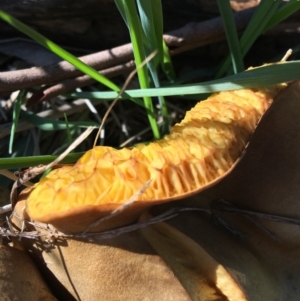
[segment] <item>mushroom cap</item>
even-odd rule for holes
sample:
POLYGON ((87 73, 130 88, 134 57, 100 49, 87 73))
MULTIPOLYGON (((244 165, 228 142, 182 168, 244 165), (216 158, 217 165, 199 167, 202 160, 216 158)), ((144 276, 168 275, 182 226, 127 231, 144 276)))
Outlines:
POLYGON ((26 210, 32 220, 52 224, 60 230, 66 232, 81 232, 87 230, 89 226, 99 219, 110 214, 119 209, 121 213, 88 230, 97 231, 119 226, 133 221, 142 211, 150 206, 183 198, 201 191, 213 185, 222 179, 234 166, 243 152, 260 119, 272 102, 274 94, 278 91, 277 87, 273 89, 247 89, 215 93, 206 100, 198 103, 193 109, 188 112, 182 122, 174 126, 169 134, 162 139, 146 145, 142 144, 132 148, 125 148, 117 150, 110 147, 100 146, 94 148, 85 153, 74 166, 65 166, 52 171, 31 189, 26 191, 21 195, 20 199, 26 199, 26 210), (151 182, 143 193, 137 194, 147 182, 151 182), (134 200, 128 207, 123 205, 135 195, 134 200))

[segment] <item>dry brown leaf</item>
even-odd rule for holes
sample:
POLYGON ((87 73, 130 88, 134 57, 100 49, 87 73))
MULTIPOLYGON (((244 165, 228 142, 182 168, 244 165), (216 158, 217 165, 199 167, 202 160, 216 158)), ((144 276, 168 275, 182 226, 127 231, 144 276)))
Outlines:
MULTIPOLYGON (((298 301, 300 294, 300 229, 299 225, 258 218, 252 215, 250 220, 239 210, 235 213, 225 212, 219 215, 225 223, 234 229, 244 233, 244 237, 239 237, 220 224, 195 212, 185 212, 168 222, 200 245, 229 271, 243 289, 249 301, 264 301, 268 300, 277 301, 298 301), (252 222, 257 222, 265 228, 274 233, 279 240, 276 240, 263 229, 252 222)), ((300 221, 300 147, 300 81, 294 83, 279 95, 270 110, 265 114, 252 138, 243 158, 231 174, 220 183, 198 195, 182 202, 182 206, 205 206, 209 207, 212 201, 224 199, 243 210, 280 216, 300 221)))
MULTIPOLYGON (((180 281, 194 301, 228 301, 246 301, 248 300, 239 286, 222 265, 218 262, 198 244, 190 238, 166 223, 160 223, 142 229, 142 232, 152 246, 173 271, 176 276, 180 281)), ((151 216, 148 214, 143 214, 141 220, 149 219, 151 216)))
POLYGON ((32 301, 34 300, 53 301, 57 300, 51 293, 34 264, 26 253, 11 247, 0 246, 0 272, 1 276, 0 281, 0 300, 32 301))
MULTIPOLYGON (((30 252, 42 269, 43 275, 47 275, 48 283, 60 300, 69 300, 71 294, 77 301, 101 300, 105 301, 154 300, 167 301, 171 300, 178 301, 192 301, 187 293, 173 273, 147 243, 139 232, 135 231, 123 234, 113 239, 99 239, 92 243, 87 240, 77 240, 52 237, 52 240, 39 238, 34 239, 23 239, 14 243, 20 244, 30 252)), ((17 214, 21 216, 22 207, 19 202, 15 208, 17 214)), ((50 232, 35 228, 40 232, 44 233, 48 238, 50 232)), ((19 220, 13 219, 17 225, 19 220)))

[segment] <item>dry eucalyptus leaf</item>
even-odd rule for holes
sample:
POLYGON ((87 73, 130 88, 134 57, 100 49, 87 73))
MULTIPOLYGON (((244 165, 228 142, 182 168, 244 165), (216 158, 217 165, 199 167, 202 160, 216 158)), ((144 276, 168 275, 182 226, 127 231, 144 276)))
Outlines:
MULTIPOLYGON (((23 239, 15 243, 20 244, 34 255, 35 260, 42 268, 42 273, 47 276, 49 286, 53 289, 60 300, 69 300, 70 296, 79 301, 99 300, 108 301, 146 300, 175 301, 192 301, 187 293, 173 273, 156 253, 148 244, 138 231, 123 234, 113 239, 102 239, 92 243, 87 240, 78 240, 58 238, 44 240, 40 238, 34 239, 23 239)), ((15 208, 20 214, 21 207, 18 203, 15 208)), ((48 236, 48 231, 43 232, 48 236)), ((42 232, 40 228, 35 229, 42 232)))
POLYGON ((7 301, 13 300, 16 301, 31 301, 35 300, 52 301, 57 300, 51 293, 34 264, 27 254, 24 252, 11 247, 0 246, 0 272, 1 276, 0 283, 0 300, 7 301))
MULTIPOLYGON (((192 300, 219 301, 248 301, 244 293, 237 283, 222 265, 218 262, 198 244, 186 235, 166 223, 159 223, 148 227, 141 230, 143 234, 158 253, 173 271, 176 276, 180 281, 190 295, 192 300)), ((151 216, 143 213, 142 220, 148 219, 151 216)))
MULTIPOLYGON (((243 158, 230 175, 217 185, 192 198, 182 201, 184 206, 190 205, 202 207, 209 204, 215 200, 224 199, 241 209, 276 215, 300 220, 300 148, 300 81, 292 84, 276 98, 276 101, 262 119, 252 138, 243 158)), ((279 240, 276 240, 241 213, 224 213, 220 215, 228 225, 237 230, 242 231, 245 235, 241 237, 237 236, 221 225, 216 224, 214 220, 206 218, 195 212, 186 212, 167 222, 192 239, 203 248, 225 268, 240 285, 249 301, 264 301, 268 300, 277 301, 298 301, 300 294, 300 227, 289 223, 279 222, 263 219, 251 218, 276 235, 279 240)))

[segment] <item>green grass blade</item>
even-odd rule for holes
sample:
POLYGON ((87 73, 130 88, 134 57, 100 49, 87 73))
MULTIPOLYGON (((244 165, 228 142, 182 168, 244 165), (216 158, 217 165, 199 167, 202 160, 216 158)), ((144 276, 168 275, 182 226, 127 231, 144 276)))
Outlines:
MULTIPOLYGON (((168 133, 169 131, 170 119, 168 111, 165 100, 166 99, 162 96, 158 96, 159 103, 161 107, 161 112, 163 120, 162 127, 162 135, 164 135, 168 133)), ((158 88, 160 87, 160 84, 158 76, 157 70, 154 66, 154 63, 150 69, 151 73, 155 87, 158 88)))
POLYGON ((163 39, 163 17, 161 0, 143 1, 145 0, 137 0, 139 11, 141 18, 141 22, 143 30, 144 36, 143 35, 144 43, 149 50, 148 55, 157 49, 158 53, 153 60, 155 62, 155 66, 161 65, 162 68, 168 77, 170 77, 173 81, 175 78, 175 73, 173 68, 171 59, 168 48, 165 43, 163 39))
POLYGON ((272 17, 265 26, 264 31, 266 31, 271 28, 273 27, 300 9, 300 1, 298 0, 291 0, 282 6, 272 17))
MULTIPOLYGON (((250 48, 259 36, 263 32, 265 27, 276 11, 281 3, 281 1, 265 0, 266 1, 261 1, 256 10, 252 18, 242 36, 240 40, 240 47, 243 57, 246 55, 250 48)), ((215 78, 219 78, 223 76, 230 68, 230 57, 228 56, 223 63, 219 69, 219 70, 215 76, 215 78)))
MULTIPOLYGON (((163 29, 162 8, 160 0, 146 1, 141 0, 137 0, 137 5, 141 21, 141 25, 143 32, 143 42, 145 47, 145 51, 147 56, 151 54, 152 52, 157 51, 157 55, 152 59, 154 60, 149 61, 147 65, 152 77, 153 82, 155 87, 157 88, 161 87, 158 72, 158 66, 164 63, 163 42, 163 29)), ((170 120, 166 104, 164 97, 158 97, 159 102, 161 109, 163 120, 162 134, 165 135, 169 130, 169 124, 170 120)))
POLYGON ((68 144, 72 144, 73 141, 72 136, 70 130, 70 128, 67 115, 68 114, 64 113, 64 117, 66 126, 66 131, 68 142, 68 144))
MULTIPOLYGON (((0 169, 14 169, 25 168, 42 164, 45 165, 50 163, 54 161, 58 156, 48 155, 44 155, 42 156, 33 156, 23 157, 5 158, 1 158, 0 163, 0 169)), ((80 152, 82 153, 75 153, 69 154, 59 163, 64 164, 68 164, 76 162, 85 152, 80 152)))
POLYGON ((126 15, 125 7, 123 1, 124 0, 114 0, 115 3, 124 21, 128 28, 129 31, 129 27, 126 15))
MULTIPOLYGON (((257 68, 216 80, 190 85, 184 85, 160 88, 129 90, 126 91, 127 95, 133 98, 136 97, 144 97, 173 96, 178 95, 182 96, 187 95, 194 95, 206 93, 211 93, 220 91, 246 88, 253 87, 262 87, 290 81, 299 80, 300 78, 300 61, 289 61, 291 62, 278 63, 257 68)), ((109 99, 113 99, 117 96, 115 92, 83 92, 79 93, 72 93, 67 95, 76 98, 109 99)))
POLYGON ((25 92, 23 89, 22 91, 20 91, 14 103, 13 110, 12 124, 10 137, 9 144, 9 154, 12 154, 13 145, 15 133, 18 123, 21 106, 25 92))
POLYGON ((176 75, 174 70, 172 61, 168 47, 164 41, 163 42, 163 57, 162 68, 168 79, 172 82, 176 80, 176 75))
POLYGON ((244 69, 243 58, 241 52, 238 36, 233 15, 232 9, 230 5, 230 1, 228 0, 218 0, 218 4, 219 8, 222 18, 224 26, 228 44, 230 52, 230 55, 234 72, 235 74, 243 71, 245 68, 244 69))
MULTIPOLYGON (((134 56, 136 65, 140 66, 146 57, 143 45, 143 35, 136 7, 135 0, 129 0, 125 1, 123 0, 116 0, 118 7, 122 5, 125 12, 126 21, 129 28, 131 40, 133 48, 134 56)), ((153 134, 155 139, 159 139, 160 135, 158 127, 155 118, 154 110, 151 98, 145 96, 144 103, 147 110, 148 117, 153 134)), ((144 67, 138 69, 138 76, 140 85, 142 89, 149 88, 150 86, 149 79, 146 66, 142 66, 144 67)))
POLYGON ((69 128, 87 128, 91 126, 99 127, 98 126, 100 125, 95 122, 86 122, 82 121, 76 122, 71 122, 67 123, 64 121, 54 120, 47 118, 43 118, 38 116, 32 112, 28 111, 21 111, 21 116, 29 122, 38 128, 45 131, 64 130, 68 129, 69 128))
POLYGON ((163 58, 163 37, 162 39, 163 31, 163 25, 162 12, 161 1, 159 0, 146 1, 142 0, 137 0, 137 5, 140 17, 142 29, 143 29, 143 42, 148 50, 147 56, 154 51, 158 52, 152 61, 152 64, 154 61, 156 67, 159 65, 163 58))
POLYGON ((266 1, 261 1, 257 10, 257 13, 255 14, 254 15, 244 33, 241 38, 240 42, 241 44, 242 54, 245 55, 253 44, 255 40, 259 37, 264 30, 265 27, 276 11, 281 4, 280 1, 276 1, 268 0, 266 1))

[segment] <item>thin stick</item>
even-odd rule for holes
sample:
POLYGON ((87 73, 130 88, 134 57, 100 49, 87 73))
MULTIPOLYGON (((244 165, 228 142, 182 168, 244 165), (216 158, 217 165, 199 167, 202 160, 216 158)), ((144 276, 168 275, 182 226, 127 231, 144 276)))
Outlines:
MULTIPOLYGON (((51 99, 60 95, 74 90, 81 87, 85 86, 90 85, 96 82, 95 80, 87 75, 83 75, 70 79, 66 80, 62 82, 38 91, 33 93, 33 94, 28 100, 26 105, 29 107, 36 105, 37 103, 45 101, 51 99)), ((108 78, 111 78, 118 75, 123 74, 130 71, 134 68, 134 61, 129 61, 128 63, 122 64, 106 69, 100 71, 100 73, 108 78)))
POLYGON ((85 233, 89 231, 92 228, 97 226, 103 222, 113 217, 118 215, 122 212, 127 208, 131 206, 132 204, 136 202, 139 196, 142 195, 149 186, 151 182, 151 180, 149 180, 136 192, 130 197, 128 201, 121 205, 115 210, 112 213, 101 218, 90 225, 88 227, 84 232, 85 233))
MULTIPOLYGON (((201 212, 209 215, 216 219, 224 227, 234 234, 243 237, 245 233, 232 227, 224 220, 220 218, 219 213, 228 213, 239 214, 248 217, 255 217, 270 220, 274 222, 279 222, 297 225, 300 226, 300 219, 270 214, 254 211, 240 209, 232 204, 223 200, 218 201, 213 203, 212 209, 196 207, 198 208, 188 207, 172 208, 148 220, 130 225, 102 232, 86 232, 75 234, 66 234, 58 231, 50 227, 46 224, 37 223, 24 220, 27 224, 32 225, 36 228, 39 228, 47 231, 47 234, 42 234, 38 231, 22 232, 17 233, 8 229, 0 227, 0 236, 28 237, 34 239, 42 236, 48 238, 56 237, 65 238, 75 238, 86 239, 89 241, 100 239, 111 239, 121 234, 131 232, 149 225, 171 219, 175 217, 181 212, 194 211, 201 212)), ((274 239, 278 238, 271 232, 265 228, 263 230, 274 239)))
POLYGON ((288 60, 288 59, 292 54, 292 49, 289 49, 281 60, 281 62, 284 62, 288 60))
MULTIPOLYGON (((17 181, 18 179, 18 177, 13 173, 8 170, 4 169, 0 169, 0 174, 1 174, 6 177, 14 181, 17 181)), ((28 181, 29 182, 24 183, 25 186, 29 187, 34 185, 33 183, 28 181)))
POLYGON ((6 204, 8 205, 5 205, 1 207, 0 208, 0 214, 6 213, 10 211, 12 211, 12 205, 10 204, 6 204))

